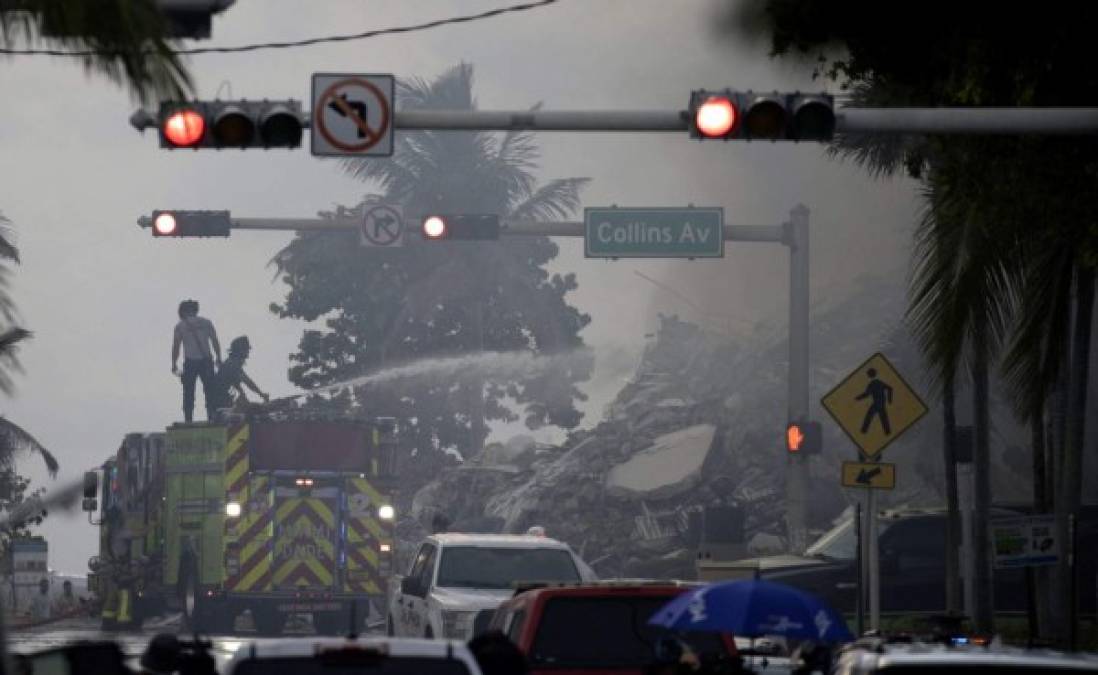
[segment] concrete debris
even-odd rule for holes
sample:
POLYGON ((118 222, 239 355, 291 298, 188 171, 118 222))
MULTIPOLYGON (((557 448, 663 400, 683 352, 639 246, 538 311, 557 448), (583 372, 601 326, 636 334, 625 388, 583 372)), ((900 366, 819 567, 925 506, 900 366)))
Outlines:
MULTIPOLYGON (((787 552, 784 488, 787 461, 782 441, 787 409, 787 345, 782 330, 758 330, 754 336, 733 341, 673 317, 661 317, 657 338, 648 345, 636 373, 607 408, 606 417, 591 429, 573 432, 563 447, 549 449, 520 436, 477 459, 480 466, 507 465, 497 471, 448 470, 414 496, 412 516, 424 525, 433 513, 445 513, 451 521, 516 534, 534 525, 545 526, 548 535, 569 542, 602 576, 691 577, 705 510, 716 506, 741 508, 744 518, 740 544, 757 554, 787 552)), ((832 306, 817 305, 813 323, 812 400, 817 400, 852 368, 874 351, 884 351, 920 391, 928 391, 916 346, 903 329, 900 314, 905 305, 902 280, 877 280, 832 306)), ((848 438, 814 406, 814 416, 824 423, 824 453, 810 462, 809 526, 820 534, 849 503, 838 485, 841 461, 855 456, 848 438)), ((887 457, 904 475, 904 491, 881 498, 937 500, 940 424, 932 415, 890 446, 887 457)))
POLYGON ((650 499, 663 499, 676 496, 692 488, 699 482, 702 469, 712 447, 717 430, 714 425, 704 424, 688 427, 656 438, 650 446, 636 453, 628 460, 611 468, 607 475, 606 484, 608 493, 615 496, 650 499))

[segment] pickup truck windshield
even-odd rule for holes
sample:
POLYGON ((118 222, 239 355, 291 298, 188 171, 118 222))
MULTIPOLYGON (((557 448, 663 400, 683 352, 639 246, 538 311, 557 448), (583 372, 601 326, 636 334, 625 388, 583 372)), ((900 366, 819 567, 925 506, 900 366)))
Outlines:
POLYGON ((569 551, 556 549, 465 547, 446 547, 443 551, 439 569, 437 585, 443 587, 489 589, 511 589, 516 582, 544 581, 549 582, 579 582, 581 579, 569 551))
MULTIPOLYGON (((655 657, 654 647, 658 638, 669 633, 663 629, 647 625, 648 619, 674 597, 669 595, 613 598, 583 597, 563 597, 550 599, 545 606, 530 655, 533 665, 575 668, 634 668, 650 664, 655 657)), ((699 655, 727 656, 728 651, 718 634, 691 633, 680 637, 699 655)))
MULTIPOLYGON (((815 557, 833 560, 851 561, 856 558, 857 546, 857 541, 852 518, 842 522, 824 534, 806 550, 805 555, 809 557, 815 557)), ((878 522, 878 538, 890 527, 890 521, 881 518, 878 522)))
POLYGON ((342 663, 340 659, 310 658, 295 657, 248 660, 241 663, 233 670, 233 675, 346 675, 366 673, 370 675, 469 675, 470 671, 463 662, 457 659, 424 658, 420 657, 385 657, 374 659, 348 659, 342 663))

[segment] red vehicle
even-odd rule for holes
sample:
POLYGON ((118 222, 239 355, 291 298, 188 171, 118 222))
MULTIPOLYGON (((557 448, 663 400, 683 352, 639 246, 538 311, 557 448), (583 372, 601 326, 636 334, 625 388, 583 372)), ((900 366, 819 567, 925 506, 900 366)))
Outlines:
MULTIPOLYGON (((488 628, 504 632, 528 658, 531 675, 586 675, 590 674, 641 675, 654 660, 656 641, 668 632, 647 624, 651 616, 677 595, 689 589, 692 585, 670 582, 602 582, 578 585, 542 587, 520 591, 494 611, 488 628)), ((731 634, 697 633, 677 636, 704 660, 732 660, 739 657, 731 634)))

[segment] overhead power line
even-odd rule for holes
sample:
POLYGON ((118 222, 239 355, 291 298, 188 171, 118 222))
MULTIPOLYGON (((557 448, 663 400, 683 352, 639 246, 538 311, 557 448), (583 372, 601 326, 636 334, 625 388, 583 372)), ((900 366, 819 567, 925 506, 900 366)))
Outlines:
MULTIPOLYGON (((558 2, 558 0, 538 0, 531 2, 498 8, 474 14, 435 20, 424 23, 373 30, 352 34, 326 36, 293 41, 260 43, 223 47, 208 47, 171 50, 172 55, 198 55, 216 53, 238 53, 264 50, 297 48, 323 44, 356 41, 387 35, 416 32, 448 25, 473 22, 506 14, 532 10, 558 2)), ((91 56, 121 54, 119 50, 90 50, 22 49, 0 48, 0 54, 27 56, 87 57, 91 56)))

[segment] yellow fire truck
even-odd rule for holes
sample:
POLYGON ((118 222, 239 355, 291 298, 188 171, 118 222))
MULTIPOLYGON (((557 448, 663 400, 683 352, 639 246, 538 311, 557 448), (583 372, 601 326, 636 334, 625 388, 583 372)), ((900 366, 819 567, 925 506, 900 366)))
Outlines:
POLYGON ((189 628, 208 633, 233 632, 237 617, 247 611, 260 634, 279 634, 289 614, 311 614, 317 632, 336 633, 358 630, 370 615, 382 615, 391 568, 393 512, 389 492, 393 476, 395 443, 388 420, 339 420, 254 414, 223 425, 196 424, 174 425, 161 434, 128 434, 117 454, 103 465, 100 554, 89 563, 104 607, 104 627, 139 627, 142 618, 172 609, 181 610, 189 628))

